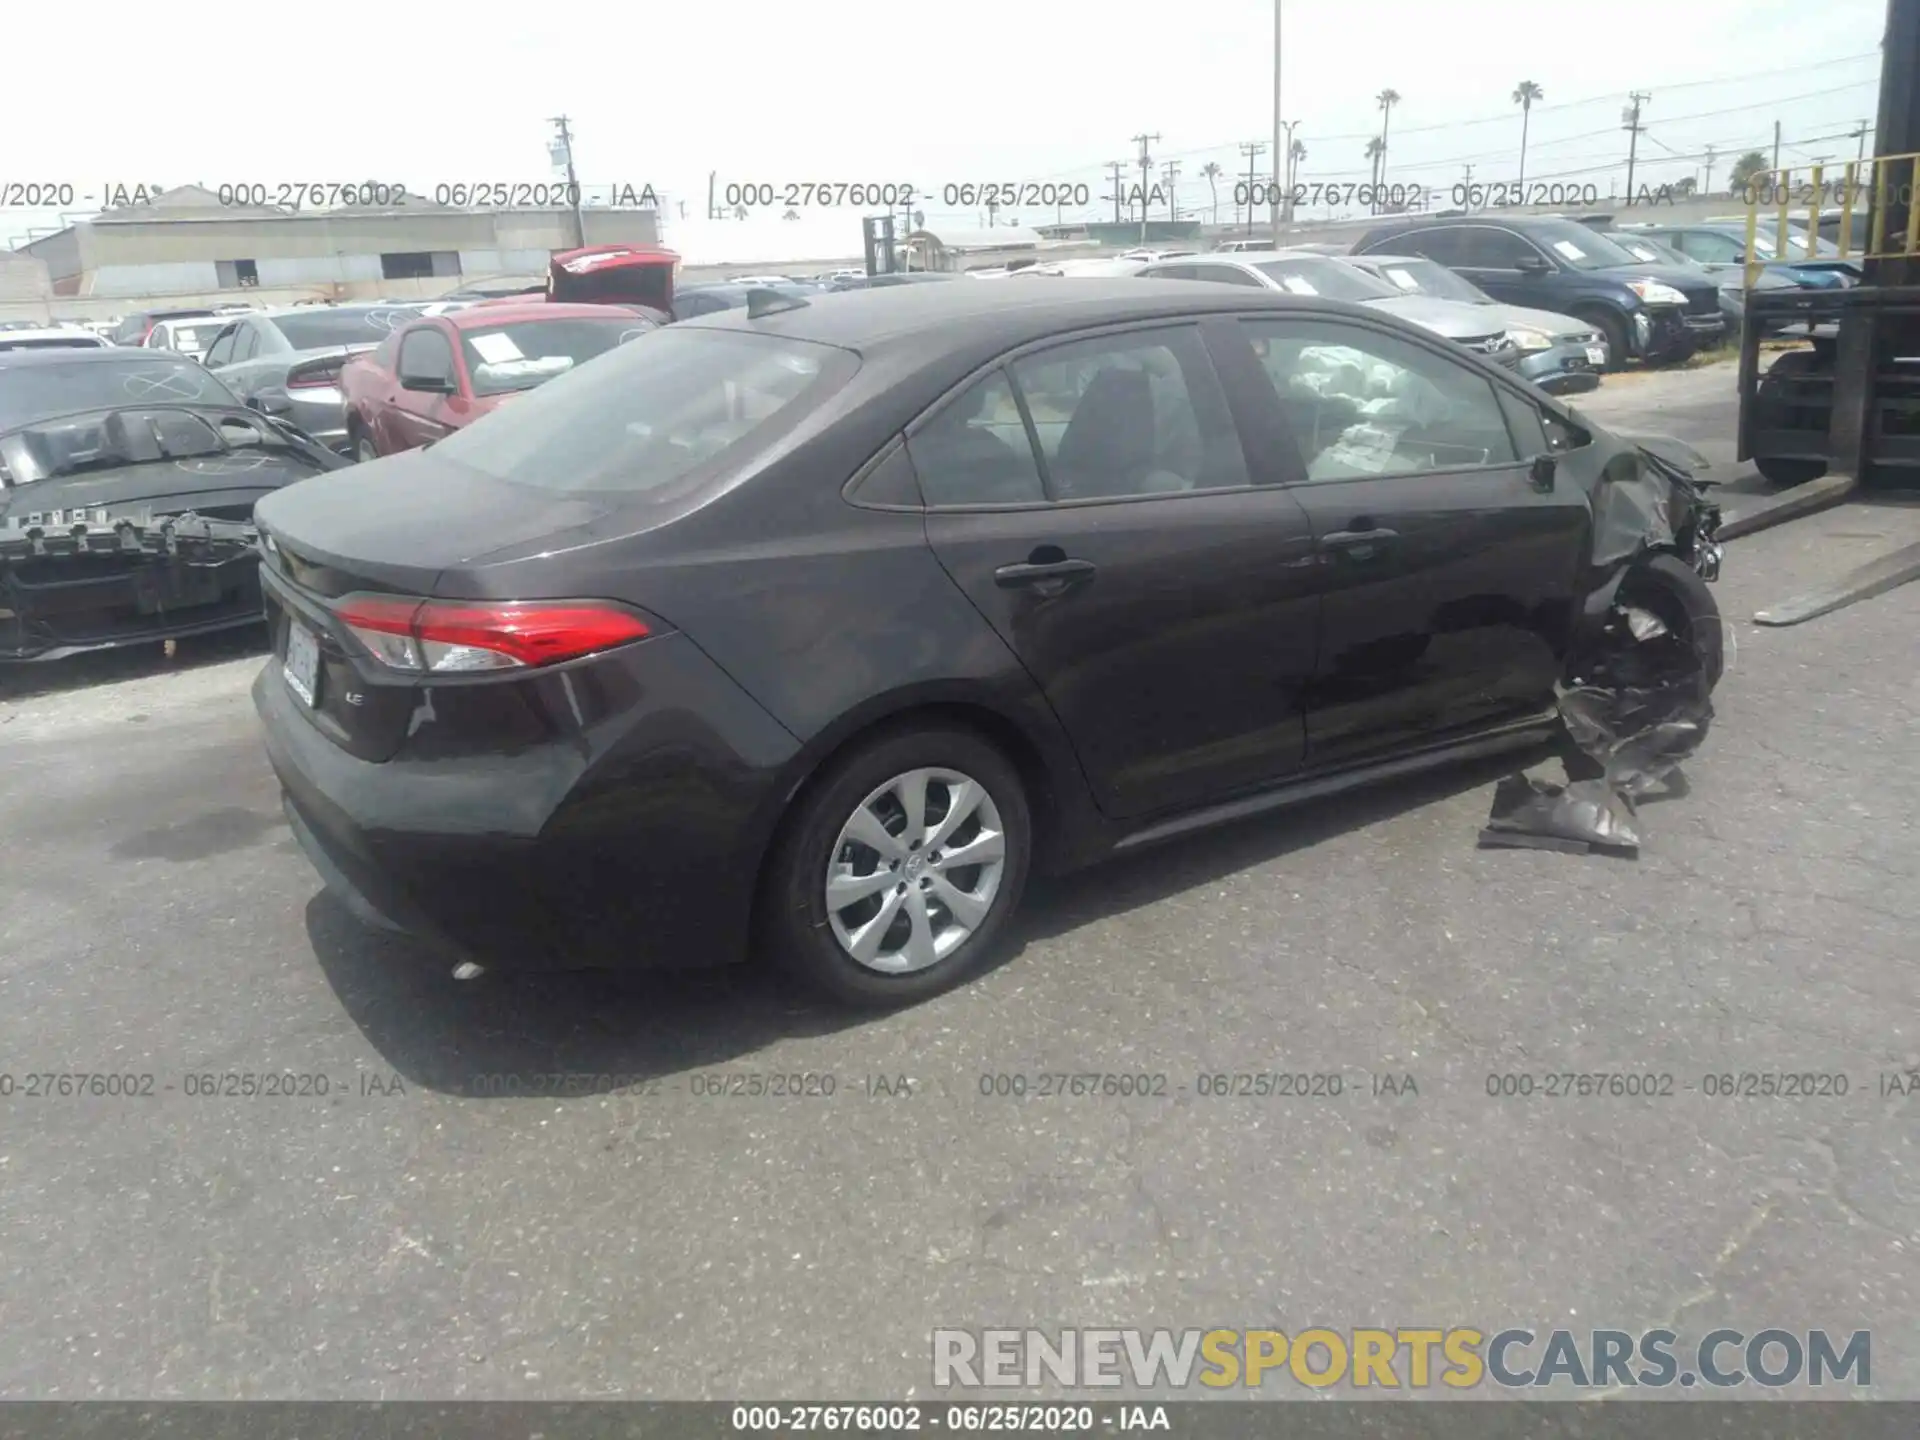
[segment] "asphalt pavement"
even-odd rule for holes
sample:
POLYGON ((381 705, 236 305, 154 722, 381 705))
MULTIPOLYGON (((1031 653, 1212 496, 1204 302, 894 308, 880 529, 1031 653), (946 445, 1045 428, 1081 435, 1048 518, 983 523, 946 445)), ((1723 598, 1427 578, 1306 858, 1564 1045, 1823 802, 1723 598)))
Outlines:
MULTIPOLYGON (((240 641, 103 661, 0 690, 0 1088, 0 1398, 927 1398, 933 1329, 978 1326, 1410 1326, 1872 1330, 1874 1396, 1920 1398, 1920 1173, 1914 1101, 1884 1094, 1882 1076, 1920 1066, 1917 585, 1793 629, 1756 629, 1751 613, 1920 535, 1920 507, 1862 502, 1733 543, 1719 591, 1736 643, 1709 740, 1685 769, 1688 793, 1647 805, 1638 861, 1474 848, 1502 764, 1473 767, 1210 834, 1036 890, 1015 952, 971 986, 902 1014, 851 1018, 754 969, 705 976, 455 980, 404 944, 364 931, 324 892, 284 825, 246 692, 262 658, 240 641), (1574 1072, 1672 1075, 1672 1095, 1491 1098, 1488 1077, 1574 1072), (1709 1097, 1708 1075, 1844 1075, 1847 1093, 1795 1099, 1709 1097), (1216 1097, 1207 1075, 1339 1075, 1339 1096, 1216 1097), (1147 1077, 1147 1096, 1034 1094, 1057 1073, 1147 1077), (44 1073, 112 1076, 146 1094, 27 1094, 44 1073)), ((1761 488, 1731 463, 1732 376, 1729 367, 1611 379, 1582 406, 1611 425, 1677 434, 1706 449, 1735 493, 1761 488)))

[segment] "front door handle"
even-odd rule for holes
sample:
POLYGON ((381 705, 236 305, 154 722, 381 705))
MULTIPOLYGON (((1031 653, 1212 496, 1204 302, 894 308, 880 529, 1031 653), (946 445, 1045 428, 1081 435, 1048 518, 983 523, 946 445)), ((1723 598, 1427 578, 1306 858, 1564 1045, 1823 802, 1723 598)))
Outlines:
POLYGON ((1346 549, 1373 545, 1398 539, 1398 532, 1388 528, 1368 529, 1330 532, 1321 537, 1319 544, 1324 549, 1346 549))
POLYGON ((1030 587, 1045 593, 1059 593, 1074 583, 1091 577, 1097 570, 1096 564, 1088 560, 1067 558, 1053 561, 1017 563, 1001 566, 994 571, 995 583, 1002 588, 1030 587))

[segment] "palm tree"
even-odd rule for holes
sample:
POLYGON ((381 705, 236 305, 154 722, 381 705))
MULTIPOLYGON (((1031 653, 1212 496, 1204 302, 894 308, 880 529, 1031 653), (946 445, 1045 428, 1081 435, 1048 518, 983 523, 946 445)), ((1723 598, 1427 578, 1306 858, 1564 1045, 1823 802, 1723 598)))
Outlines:
POLYGON ((798 221, 801 217, 797 209, 788 208, 782 216, 783 220, 790 221, 798 221))
POLYGON ((1376 97, 1376 102, 1383 113, 1383 126, 1380 138, 1381 151, 1379 163, 1375 178, 1376 186, 1384 180, 1386 159, 1386 155, 1391 109, 1401 101, 1402 97, 1397 91, 1391 88, 1385 88, 1376 97))
POLYGON ((748 218, 748 210, 743 206, 736 206, 733 213, 733 218, 737 220, 743 221, 748 218))
POLYGON ((1218 226, 1218 209, 1217 180, 1223 172, 1221 167, 1215 162, 1208 162, 1199 173, 1208 181, 1212 195, 1212 223, 1218 226))
POLYGON ((1762 151, 1752 150, 1743 154, 1736 160, 1729 178, 1729 193, 1735 195, 1740 195, 1754 182, 1755 178, 1768 170, 1768 158, 1762 151))
POLYGON ((1377 136, 1368 140, 1365 153, 1371 164, 1372 181, 1374 188, 1374 210, 1377 214, 1377 190, 1385 153, 1385 140, 1381 137, 1377 136))
POLYGON ((1523 80, 1513 90, 1511 98, 1514 103, 1521 105, 1523 112, 1523 127, 1519 167, 1519 184, 1524 192, 1524 173, 1531 105, 1544 100, 1544 93, 1541 86, 1530 80, 1523 80))

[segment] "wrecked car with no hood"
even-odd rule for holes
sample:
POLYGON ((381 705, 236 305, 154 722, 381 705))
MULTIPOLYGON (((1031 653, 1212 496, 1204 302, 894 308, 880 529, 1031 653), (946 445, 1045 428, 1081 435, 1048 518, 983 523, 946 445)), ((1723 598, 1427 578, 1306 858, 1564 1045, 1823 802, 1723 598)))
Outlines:
POLYGON ((199 634, 256 623, 262 619, 252 509, 257 499, 291 482, 347 463, 285 423, 248 409, 221 382, 192 361, 144 350, 118 349, 0 355, 0 661, 50 660, 88 651, 199 634))

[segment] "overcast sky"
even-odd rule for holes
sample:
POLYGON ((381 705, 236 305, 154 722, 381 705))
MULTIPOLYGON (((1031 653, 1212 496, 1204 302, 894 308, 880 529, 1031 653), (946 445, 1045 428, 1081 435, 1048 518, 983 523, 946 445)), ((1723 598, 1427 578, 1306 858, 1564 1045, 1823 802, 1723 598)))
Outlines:
MULTIPOLYGON (((1135 134, 1157 131, 1153 161, 1177 160, 1182 209, 1211 211, 1204 164, 1219 163, 1221 214, 1230 212, 1238 143, 1271 135, 1273 0, 1206 0, 1188 5, 982 0, 961 4, 672 4, 481 9, 343 0, 295 7, 176 1, 81 26, 59 5, 14 5, 6 21, 12 56, 0 94, 0 182, 70 182, 81 211, 111 183, 392 181, 430 195, 437 184, 547 180, 548 116, 571 115, 582 182, 654 187, 666 197, 669 243, 679 203, 703 213, 710 170, 726 181, 898 182, 929 192, 928 222, 971 229, 978 214, 942 215, 941 188, 974 180, 1083 180, 1096 198, 1107 193, 1107 161, 1136 159, 1135 134)), ((1525 78, 1546 92, 1531 121, 1527 178, 1593 181, 1602 196, 1624 179, 1626 140, 1619 121, 1628 90, 1649 91, 1636 185, 1699 176, 1713 144, 1717 185, 1737 150, 1771 146, 1774 121, 1783 123, 1786 163, 1856 153, 1847 131, 1874 114, 1885 0, 1827 0, 1817 10, 1743 0, 1611 0, 1593 7, 1513 0, 1285 0, 1283 108, 1308 149, 1304 182, 1366 181, 1365 139, 1380 129, 1374 94, 1390 86, 1404 97, 1392 113, 1387 177, 1450 189, 1473 163, 1475 182, 1515 178, 1521 118, 1510 92, 1525 78)), ((59 223, 55 213, 0 210, 0 240, 59 223)))

